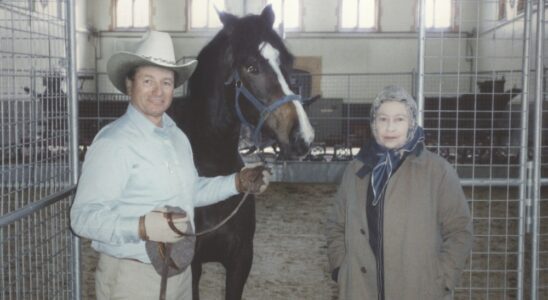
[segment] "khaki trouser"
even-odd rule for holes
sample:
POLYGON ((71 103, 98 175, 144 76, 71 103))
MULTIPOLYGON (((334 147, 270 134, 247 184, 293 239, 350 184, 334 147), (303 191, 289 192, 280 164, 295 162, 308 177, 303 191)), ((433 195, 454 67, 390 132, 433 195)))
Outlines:
MULTIPOLYGON (((147 299, 159 299, 161 277, 154 269, 151 264, 147 264, 132 260, 115 258, 101 253, 95 276, 96 298, 100 300, 127 299, 147 299)), ((191 268, 189 266, 184 272, 169 278, 167 284, 166 299, 181 300, 192 300, 191 268)))

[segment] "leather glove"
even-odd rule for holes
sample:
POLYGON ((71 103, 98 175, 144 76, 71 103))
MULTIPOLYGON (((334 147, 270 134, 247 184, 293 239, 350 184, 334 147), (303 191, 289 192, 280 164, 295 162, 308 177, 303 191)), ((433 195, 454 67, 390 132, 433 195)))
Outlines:
POLYGON ((164 208, 158 208, 140 217, 139 222, 139 236, 142 240, 160 242, 175 243, 183 238, 190 228, 190 223, 186 213, 173 213, 169 212, 164 208))
POLYGON ((236 178, 236 187, 238 192, 243 193, 249 191, 249 193, 258 195, 265 191, 269 184, 270 178, 271 176, 270 169, 266 167, 260 163, 256 164, 252 164, 244 167, 237 173, 236 178))

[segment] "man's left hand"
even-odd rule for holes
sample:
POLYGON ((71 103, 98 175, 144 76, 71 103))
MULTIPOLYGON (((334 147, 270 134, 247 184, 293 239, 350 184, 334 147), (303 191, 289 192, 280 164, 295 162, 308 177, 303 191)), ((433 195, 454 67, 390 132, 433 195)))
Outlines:
POLYGON ((249 193, 258 195, 264 192, 268 186, 271 177, 270 168, 266 167, 261 164, 252 164, 241 169, 236 175, 236 185, 238 192, 243 193, 249 191, 249 193))

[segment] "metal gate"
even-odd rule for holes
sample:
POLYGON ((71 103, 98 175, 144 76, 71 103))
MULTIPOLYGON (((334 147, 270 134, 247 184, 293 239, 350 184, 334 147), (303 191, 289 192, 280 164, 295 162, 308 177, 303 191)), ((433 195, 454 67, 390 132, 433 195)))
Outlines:
POLYGON ((72 99, 74 94, 74 25, 73 1, 57 0, 42 1, 20 0, 0 1, 0 105, 1 141, 0 156, 2 160, 0 172, 1 197, 0 220, 0 276, 0 299, 77 299, 78 272, 74 272, 78 260, 76 244, 69 228, 69 209, 72 199, 77 170, 75 139, 74 107, 72 99))
POLYGON ((544 1, 512 0, 450 0, 455 22, 451 26, 451 32, 426 30, 428 18, 436 19, 436 15, 426 11, 425 4, 433 1, 419 0, 419 77, 417 83, 417 96, 427 137, 431 141, 430 148, 445 155, 455 166, 463 182, 474 221, 474 246, 460 285, 454 293, 456 299, 548 299, 548 229, 546 219, 548 215, 546 182, 548 178, 546 163, 548 156, 546 118, 547 114, 541 107, 546 105, 545 68, 543 62, 545 34, 544 1))
POLYGON ((548 88, 547 83, 548 75, 545 58, 547 54, 545 48, 548 44, 546 33, 546 9, 547 4, 546 0, 538 1, 538 8, 536 12, 536 19, 539 20, 536 24, 537 37, 535 65, 536 74, 534 96, 529 115, 534 124, 531 137, 533 141, 529 143, 533 145, 532 163, 534 167, 532 174, 529 178, 532 182, 532 191, 529 193, 532 207, 531 212, 532 219, 531 230, 531 251, 532 255, 531 268, 531 299, 548 299, 548 102, 548 88))

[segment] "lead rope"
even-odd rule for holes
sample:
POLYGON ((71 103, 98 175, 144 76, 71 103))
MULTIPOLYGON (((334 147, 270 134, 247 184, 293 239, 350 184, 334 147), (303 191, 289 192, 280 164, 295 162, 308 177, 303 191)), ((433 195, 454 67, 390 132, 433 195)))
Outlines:
MULTIPOLYGON (((169 243, 159 243, 160 253, 163 257, 164 261, 164 269, 161 276, 161 280, 159 300, 165 300, 166 298, 167 282, 169 273, 171 249, 172 245, 169 243), (164 250, 162 253, 162 247, 164 250)), ((173 225, 171 212, 168 215, 170 228, 174 231, 180 235, 189 236, 201 236, 209 233, 214 231, 218 229, 222 226, 235 215, 248 197, 250 193, 248 189, 234 210, 224 219, 220 223, 213 227, 203 231, 193 234, 185 233, 180 231, 173 225)))
MULTIPOLYGON (((190 233, 185 233, 181 232, 174 227, 171 229, 177 232, 178 234, 188 236, 196 236, 196 237, 204 235, 214 231, 218 229, 225 224, 238 212, 240 208, 247 199, 250 193, 249 191, 250 190, 246 191, 244 195, 238 204, 230 214, 226 217, 219 223, 213 227, 194 234, 190 233)), ((266 161, 262 155, 259 155, 260 158, 263 164, 266 165, 266 161)), ((257 174, 254 180, 255 180, 262 174, 257 174)))
POLYGON ((218 224, 215 226, 206 230, 204 230, 195 234, 186 234, 184 235, 190 236, 194 235, 195 236, 201 236, 209 233, 214 231, 218 229, 231 219, 238 211, 250 194, 247 190, 244 195, 234 210, 224 219, 218 224))
POLYGON ((171 249, 172 245, 169 243, 159 243, 160 251, 162 247, 165 250, 163 254, 164 260, 164 268, 161 276, 161 280, 160 293, 159 300, 166 300, 166 298, 167 282, 169 273, 171 249))

